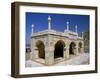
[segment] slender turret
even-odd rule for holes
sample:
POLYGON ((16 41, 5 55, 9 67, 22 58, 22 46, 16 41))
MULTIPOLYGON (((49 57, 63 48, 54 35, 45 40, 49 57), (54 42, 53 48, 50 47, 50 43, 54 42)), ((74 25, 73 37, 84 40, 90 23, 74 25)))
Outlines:
POLYGON ((48 16, 48 30, 51 30, 51 18, 52 17, 48 16))

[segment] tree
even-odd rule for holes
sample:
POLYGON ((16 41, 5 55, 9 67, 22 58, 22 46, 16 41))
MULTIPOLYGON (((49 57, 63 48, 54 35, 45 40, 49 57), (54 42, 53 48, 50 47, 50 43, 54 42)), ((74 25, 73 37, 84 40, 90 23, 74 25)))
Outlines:
POLYGON ((89 35, 89 30, 83 33, 84 46, 84 52, 89 53, 89 49, 90 51, 89 47, 90 43, 89 45, 90 40, 89 35))

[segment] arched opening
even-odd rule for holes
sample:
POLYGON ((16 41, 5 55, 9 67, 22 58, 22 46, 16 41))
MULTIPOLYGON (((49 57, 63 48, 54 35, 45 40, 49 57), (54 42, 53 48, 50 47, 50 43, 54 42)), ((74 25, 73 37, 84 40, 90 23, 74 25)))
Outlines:
POLYGON ((38 52, 38 57, 44 59, 45 59, 45 47, 43 42, 42 41, 38 41, 36 44, 36 46, 38 49, 37 48, 38 52))
POLYGON ((61 41, 59 41, 55 44, 54 57, 55 58, 63 57, 64 55, 64 51, 65 43, 64 42, 60 40, 61 41))
POLYGON ((76 44, 73 42, 70 43, 69 54, 75 54, 76 44))
POLYGON ((79 53, 81 53, 82 45, 81 41, 78 45, 79 48, 78 49, 79 53))

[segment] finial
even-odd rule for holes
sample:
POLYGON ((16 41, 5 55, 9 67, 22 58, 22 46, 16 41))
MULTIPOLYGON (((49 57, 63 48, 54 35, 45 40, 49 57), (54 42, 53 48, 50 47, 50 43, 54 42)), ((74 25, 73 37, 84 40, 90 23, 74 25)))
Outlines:
POLYGON ((32 24, 31 28, 32 26, 32 34, 34 31, 34 24, 32 24))
POLYGON ((69 22, 68 21, 66 22, 67 26, 67 31, 69 31, 69 22))
POLYGON ((69 25, 69 21, 65 22, 68 24, 66 25, 69 25))
POLYGON ((51 20, 51 18, 52 17, 48 16, 48 20, 51 20))
POLYGON ((51 18, 52 17, 48 16, 48 30, 51 30, 51 18))
POLYGON ((75 25, 75 31, 77 34, 77 25, 75 25))

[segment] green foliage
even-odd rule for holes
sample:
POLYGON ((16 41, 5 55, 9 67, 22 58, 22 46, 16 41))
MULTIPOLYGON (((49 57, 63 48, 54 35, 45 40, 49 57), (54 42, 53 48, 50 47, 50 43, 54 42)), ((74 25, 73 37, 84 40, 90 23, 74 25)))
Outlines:
POLYGON ((89 35, 89 30, 83 33, 84 46, 84 51, 87 53, 89 53, 89 47, 90 43, 89 45, 90 40, 89 35))

